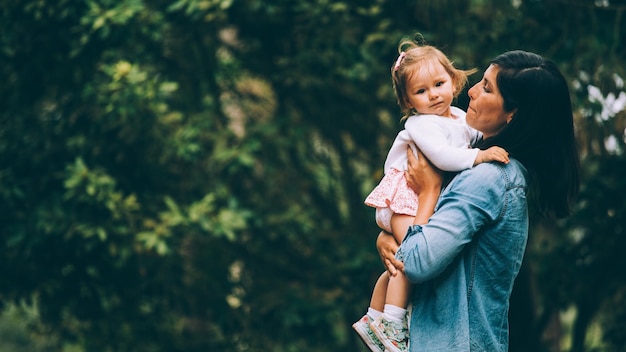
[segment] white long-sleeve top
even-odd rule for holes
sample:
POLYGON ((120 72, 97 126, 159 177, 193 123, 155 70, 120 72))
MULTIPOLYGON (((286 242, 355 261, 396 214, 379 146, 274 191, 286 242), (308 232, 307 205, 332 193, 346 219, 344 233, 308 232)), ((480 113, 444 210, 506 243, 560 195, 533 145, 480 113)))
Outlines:
POLYGON ((407 169, 406 147, 410 146, 415 153, 414 147, 417 146, 428 159, 438 168, 445 171, 459 171, 473 167, 479 149, 470 149, 471 145, 482 137, 480 132, 470 127, 466 123, 464 110, 451 106, 451 112, 453 116, 449 118, 436 115, 417 115, 411 116, 407 119, 404 130, 399 132, 387 156, 384 167, 385 174, 392 168, 403 171, 407 169))

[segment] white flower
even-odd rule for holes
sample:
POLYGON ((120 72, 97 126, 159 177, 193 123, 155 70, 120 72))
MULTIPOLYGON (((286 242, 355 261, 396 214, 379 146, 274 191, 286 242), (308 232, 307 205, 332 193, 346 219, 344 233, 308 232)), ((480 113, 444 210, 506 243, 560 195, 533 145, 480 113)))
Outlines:
POLYGON ((617 138, 613 135, 611 135, 606 138, 604 142, 605 148, 608 152, 614 154, 618 154, 619 150, 619 146, 617 140, 617 138))
POLYGON ((603 102, 604 98, 599 88, 591 85, 589 85, 588 88, 588 93, 589 101, 593 103, 598 102, 603 102))
POLYGON ((622 89, 624 86, 624 81, 618 74, 614 73, 613 75, 613 79, 615 83, 617 89, 622 89))
POLYGON ((595 116, 601 118, 597 121, 606 121, 613 117, 620 112, 626 109, 626 93, 622 91, 616 98, 614 93, 609 93, 605 98, 599 88, 591 85, 588 85, 588 100, 592 103, 598 103, 602 106, 602 110, 599 116, 595 116))

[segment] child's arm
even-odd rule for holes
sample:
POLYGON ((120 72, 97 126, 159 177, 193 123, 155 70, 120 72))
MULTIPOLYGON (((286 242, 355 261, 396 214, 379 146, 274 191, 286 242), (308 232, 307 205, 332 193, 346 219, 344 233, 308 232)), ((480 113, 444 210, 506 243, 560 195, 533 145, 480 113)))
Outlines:
POLYGON ((504 149, 497 146, 493 146, 485 150, 479 150, 479 151, 474 162, 474 166, 486 162, 495 161, 505 163, 505 164, 509 162, 509 153, 504 149))
POLYGON ((479 149, 471 149, 466 147, 452 146, 448 138, 449 136, 445 126, 438 122, 442 117, 431 115, 422 115, 409 118, 405 124, 405 129, 419 150, 432 162, 434 166, 441 170, 455 172, 471 168, 474 164, 479 149))

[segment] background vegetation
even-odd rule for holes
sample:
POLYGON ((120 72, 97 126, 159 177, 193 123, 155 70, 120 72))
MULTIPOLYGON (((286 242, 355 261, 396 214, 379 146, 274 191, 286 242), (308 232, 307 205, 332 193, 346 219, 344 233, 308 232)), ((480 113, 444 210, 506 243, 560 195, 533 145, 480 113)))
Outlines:
MULTIPOLYGON (((584 187, 574 216, 562 222, 534 218, 525 265, 516 284, 511 309, 511 351, 626 351, 626 228, 625 80, 626 36, 625 2, 612 0, 431 0, 409 1, 360 0, 344 1, 316 0, 9 0, 0 2, 0 306, 0 351, 366 351, 349 326, 365 312, 374 280, 382 269, 373 243, 377 230, 372 211, 361 202, 381 176, 385 154, 401 124, 391 89, 389 68, 397 56, 397 44, 403 36, 419 32, 454 59, 458 67, 484 69, 491 58, 509 48, 535 51, 556 61, 570 82, 584 171, 584 187)), ((466 109, 465 93, 456 104, 466 109)))

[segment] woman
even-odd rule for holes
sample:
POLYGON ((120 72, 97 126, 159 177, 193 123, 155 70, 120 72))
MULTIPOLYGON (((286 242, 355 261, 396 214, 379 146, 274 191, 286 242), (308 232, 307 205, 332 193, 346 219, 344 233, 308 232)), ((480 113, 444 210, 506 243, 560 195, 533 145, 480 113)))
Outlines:
POLYGON ((535 54, 522 51, 510 51, 493 59, 482 79, 469 90, 470 101, 466 117, 467 124, 483 133, 483 139, 478 145, 481 150, 498 144, 510 153, 510 163, 485 163, 457 174, 442 190, 442 177, 420 152, 417 161, 408 150, 409 166, 406 177, 418 195, 420 203, 414 222, 399 249, 392 236, 383 232, 378 237, 377 246, 382 259, 391 275, 402 269, 411 283, 417 283, 412 299, 413 312, 411 320, 409 346, 411 351, 508 351, 508 307, 513 284, 521 266, 528 235, 527 193, 543 214, 559 217, 566 216, 579 188, 579 162, 575 139, 570 97, 566 81, 554 64, 535 54))

